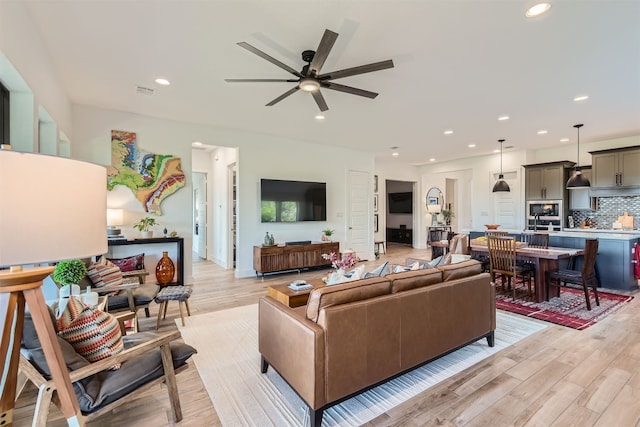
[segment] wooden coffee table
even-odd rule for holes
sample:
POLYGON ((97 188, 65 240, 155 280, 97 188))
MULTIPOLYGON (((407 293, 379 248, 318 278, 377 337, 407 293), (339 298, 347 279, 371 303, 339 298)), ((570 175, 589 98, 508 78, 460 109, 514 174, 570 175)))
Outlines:
POLYGON ((295 291, 289 288, 288 284, 278 285, 268 287, 267 295, 288 306, 294 308, 306 305, 311 291, 314 289, 326 286, 322 280, 318 279, 306 281, 313 286, 313 289, 309 289, 300 291, 295 291))

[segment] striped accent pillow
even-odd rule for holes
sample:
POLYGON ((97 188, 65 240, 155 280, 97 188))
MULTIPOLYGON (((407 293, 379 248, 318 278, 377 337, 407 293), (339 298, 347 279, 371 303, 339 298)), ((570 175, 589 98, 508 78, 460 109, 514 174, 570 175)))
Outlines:
POLYGON ((99 288, 110 285, 114 286, 121 285, 123 282, 122 273, 120 268, 104 257, 102 257, 96 262, 91 262, 87 272, 87 275, 95 287, 99 288))
POLYGON ((58 332, 59 336, 69 342, 76 352, 84 357, 90 362, 94 362, 107 358, 124 350, 122 335, 117 319, 112 315, 86 305, 74 297, 70 297, 69 301, 61 315, 57 320, 58 332))

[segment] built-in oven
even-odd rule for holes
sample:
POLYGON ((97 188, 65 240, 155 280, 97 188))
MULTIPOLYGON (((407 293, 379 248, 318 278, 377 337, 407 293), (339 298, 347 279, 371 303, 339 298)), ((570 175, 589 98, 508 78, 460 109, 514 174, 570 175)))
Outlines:
POLYGON ((561 231, 563 226, 563 218, 564 214, 563 209, 563 200, 542 200, 540 201, 527 201, 527 228, 530 230, 557 231, 561 231))

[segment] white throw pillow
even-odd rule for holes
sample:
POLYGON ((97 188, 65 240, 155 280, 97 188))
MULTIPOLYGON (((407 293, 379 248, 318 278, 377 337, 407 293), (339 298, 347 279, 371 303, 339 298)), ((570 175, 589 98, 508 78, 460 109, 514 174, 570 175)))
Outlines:
POLYGON ((379 277, 383 277, 390 273, 390 269, 389 262, 387 261, 379 266, 375 269, 369 272, 366 272, 363 276, 363 278, 379 277))

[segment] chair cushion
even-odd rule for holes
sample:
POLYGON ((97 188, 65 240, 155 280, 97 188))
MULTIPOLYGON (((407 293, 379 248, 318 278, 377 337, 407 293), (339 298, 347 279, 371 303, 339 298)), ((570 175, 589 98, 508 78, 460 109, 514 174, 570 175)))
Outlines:
POLYGON ((58 329, 58 335, 70 343, 77 353, 83 356, 90 362, 94 362, 107 358, 124 350, 121 331, 117 319, 112 315, 86 305, 72 296, 57 321, 58 329))
MULTIPOLYGON (((156 348, 124 362, 119 369, 100 372, 94 376, 99 378, 99 382, 90 382, 79 387, 80 393, 76 392, 81 410, 84 414, 94 412, 126 395, 146 383, 160 377, 164 374, 160 348, 156 348)), ((184 365, 193 354, 197 353, 196 349, 184 343, 172 342, 170 346, 174 369, 184 365)), ((159 335, 152 332, 144 332, 124 337, 125 348, 130 348, 155 338, 159 335)))
MULTIPOLYGON (((151 303, 154 299, 160 288, 157 284, 146 283, 137 287, 133 291, 134 305, 137 307, 145 306, 151 303)), ((119 293, 109 296, 107 304, 108 310, 112 311, 124 309, 128 309, 129 305, 127 291, 120 291, 119 293)))

